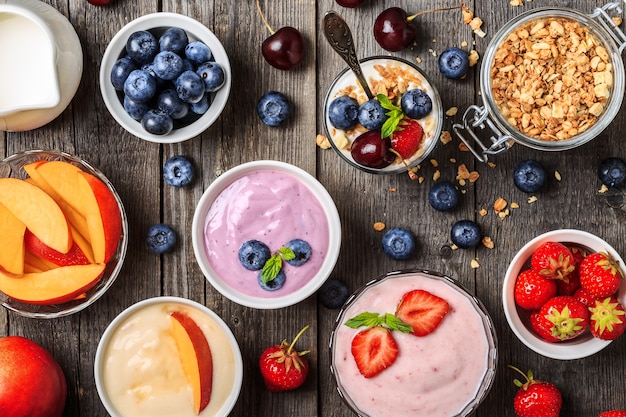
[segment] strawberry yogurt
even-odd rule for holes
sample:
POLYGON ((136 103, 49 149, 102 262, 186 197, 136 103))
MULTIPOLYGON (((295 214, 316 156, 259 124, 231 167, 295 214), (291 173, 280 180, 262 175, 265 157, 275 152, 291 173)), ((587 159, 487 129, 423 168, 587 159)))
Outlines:
POLYGON ((259 169, 242 175, 221 191, 208 210, 204 225, 204 248, 211 267, 224 283, 235 291, 248 296, 264 298, 283 297, 299 290, 310 282, 324 264, 329 248, 329 225, 326 213, 319 200, 304 182, 287 172, 270 169, 259 169), (283 268, 286 275, 285 283, 280 289, 273 291, 266 291, 257 283, 258 271, 251 271, 244 268, 239 261, 238 252, 243 243, 253 239, 263 241, 273 254, 292 239, 303 239, 311 246, 312 254, 309 260, 301 266, 292 266, 283 261, 283 268))
POLYGON ((450 279, 430 273, 416 271, 392 274, 381 280, 373 281, 346 306, 337 320, 337 326, 331 337, 331 356, 332 368, 340 393, 351 407, 361 415, 371 417, 395 417, 399 416, 428 417, 442 417, 465 416, 475 409, 486 395, 493 381, 497 361, 496 338, 491 321, 484 308, 477 303, 474 298, 450 279), (347 320, 365 311, 379 313, 394 313, 398 303, 405 293, 415 289, 423 289, 446 300, 451 309, 433 333, 423 337, 418 337, 396 331, 391 332, 399 348, 398 358, 391 366, 372 378, 365 378, 360 373, 351 352, 351 339, 362 329, 353 329, 343 325, 347 320))

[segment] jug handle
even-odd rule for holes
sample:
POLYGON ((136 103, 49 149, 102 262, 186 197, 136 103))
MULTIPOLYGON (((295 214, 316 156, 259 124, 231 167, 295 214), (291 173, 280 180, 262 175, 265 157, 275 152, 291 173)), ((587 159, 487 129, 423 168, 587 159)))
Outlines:
POLYGON ((626 4, 626 0, 617 0, 595 9, 593 13, 588 16, 600 23, 603 27, 616 42, 618 44, 620 55, 626 47, 626 36, 624 33, 613 20, 609 12, 614 12, 621 15, 623 10, 621 4, 624 3, 626 4))

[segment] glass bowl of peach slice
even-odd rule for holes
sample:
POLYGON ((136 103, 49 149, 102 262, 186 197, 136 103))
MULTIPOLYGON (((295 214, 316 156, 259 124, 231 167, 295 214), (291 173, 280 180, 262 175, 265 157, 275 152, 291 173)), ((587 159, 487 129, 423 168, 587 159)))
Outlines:
POLYGON ((20 315, 32 318, 55 318, 69 315, 82 310, 92 304, 108 290, 119 274, 126 254, 128 235, 128 223, 124 207, 118 193, 104 174, 84 160, 63 152, 43 150, 31 150, 9 156, 0 162, 0 229, 4 242, 0 250, 0 303, 8 309, 20 315))

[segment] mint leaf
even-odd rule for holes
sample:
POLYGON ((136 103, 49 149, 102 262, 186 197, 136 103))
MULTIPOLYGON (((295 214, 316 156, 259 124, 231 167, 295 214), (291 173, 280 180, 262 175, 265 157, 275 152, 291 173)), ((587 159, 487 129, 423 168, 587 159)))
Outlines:
POLYGON ((295 259, 296 255, 295 254, 291 248, 284 246, 279 249, 279 253, 282 258, 287 261, 294 259, 295 259))
POLYGON ((390 329, 399 331, 403 333, 409 333, 413 332, 413 327, 405 323, 397 317, 395 315, 387 313, 384 318, 385 318, 385 325, 390 329))
POLYGON ((364 312, 348 320, 344 324, 351 328, 356 329, 360 327, 372 327, 378 325, 382 323, 381 317, 378 313, 364 312))
POLYGON ((277 276, 280 271, 282 267, 282 259, 279 254, 275 253, 270 258, 264 265, 261 271, 261 275, 262 281, 265 285, 268 282, 273 280, 277 276))
POLYGON ((391 136, 396 129, 400 121, 404 118, 404 114, 401 108, 393 104, 389 99, 389 98, 382 94, 378 94, 377 98, 383 108, 390 111, 385 113, 388 117, 381 129, 381 137, 384 138, 391 136))

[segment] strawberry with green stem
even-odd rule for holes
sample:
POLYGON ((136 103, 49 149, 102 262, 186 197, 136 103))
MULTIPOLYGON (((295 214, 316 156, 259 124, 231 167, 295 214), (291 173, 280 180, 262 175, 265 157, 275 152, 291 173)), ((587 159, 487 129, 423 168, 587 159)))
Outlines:
POLYGON ((526 374, 514 366, 509 365, 509 367, 524 376, 524 382, 514 378, 514 383, 519 389, 515 396, 513 404, 515 412, 518 417, 558 417, 562 404, 562 395, 556 386, 548 382, 535 380, 531 369, 526 374))
POLYGON ((604 340, 615 340, 623 334, 626 328, 626 314, 623 306, 613 297, 608 297, 603 300, 596 300, 594 305, 589 308, 591 314, 590 319, 590 328, 591 332, 594 336, 604 340))
POLYGON ((581 261, 578 272, 579 274, 581 287, 585 289, 588 293, 598 299, 605 298, 614 295, 618 290, 623 278, 623 272, 618 262, 609 254, 605 252, 591 253, 581 261))
POLYGON ((542 244, 535 250, 531 256, 531 268, 540 274, 551 279, 559 279, 568 282, 568 276, 574 269, 574 257, 570 249, 561 243, 548 241, 542 244))
POLYGON ((309 373, 309 363, 305 356, 310 350, 296 351, 295 344, 301 336, 309 327, 309 324, 299 332, 291 343, 284 340, 278 345, 270 346, 261 354, 259 364, 264 383, 267 389, 273 392, 277 392, 296 389, 304 383, 309 373))
POLYGON ((531 325, 537 334, 546 340, 552 342, 570 340, 582 334, 589 327, 589 310, 583 303, 574 297, 570 296, 557 296, 552 298, 542 306, 538 313, 531 318, 531 325))

